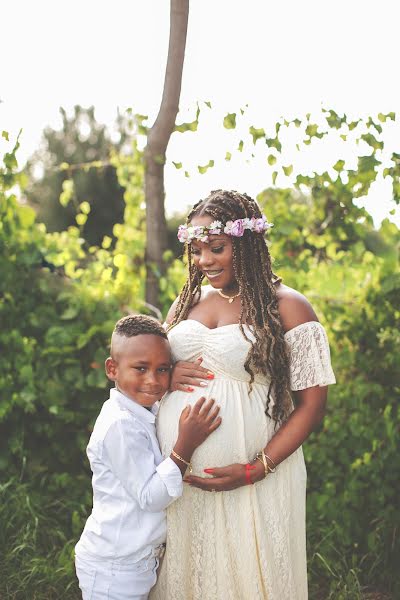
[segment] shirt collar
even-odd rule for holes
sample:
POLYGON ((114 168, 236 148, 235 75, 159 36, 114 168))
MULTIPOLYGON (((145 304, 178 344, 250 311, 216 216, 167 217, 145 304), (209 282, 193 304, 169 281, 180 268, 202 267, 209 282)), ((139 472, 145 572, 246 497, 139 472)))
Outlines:
POLYGON ((120 406, 137 416, 139 418, 148 422, 153 423, 155 422, 155 417, 158 411, 158 401, 151 407, 151 410, 147 410, 146 408, 139 404, 134 400, 129 398, 125 395, 115 388, 110 389, 110 398, 116 400, 120 406))

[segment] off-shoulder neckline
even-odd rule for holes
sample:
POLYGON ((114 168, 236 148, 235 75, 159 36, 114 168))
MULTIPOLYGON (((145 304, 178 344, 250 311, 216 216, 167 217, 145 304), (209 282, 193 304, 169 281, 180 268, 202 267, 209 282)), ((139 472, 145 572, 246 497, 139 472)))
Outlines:
MULTIPOLYGON (((196 319, 190 318, 184 320, 177 324, 178 325, 187 321, 198 323, 198 324, 206 329, 211 332, 233 326, 237 327, 241 324, 237 323, 234 323, 220 326, 215 328, 211 328, 206 325, 198 320, 196 319)), ((323 328, 323 327, 319 321, 308 321, 298 325, 287 331, 284 335, 286 337, 291 333, 303 327, 315 324, 323 328)), ((243 326, 251 329, 251 326, 244 324, 243 326)))

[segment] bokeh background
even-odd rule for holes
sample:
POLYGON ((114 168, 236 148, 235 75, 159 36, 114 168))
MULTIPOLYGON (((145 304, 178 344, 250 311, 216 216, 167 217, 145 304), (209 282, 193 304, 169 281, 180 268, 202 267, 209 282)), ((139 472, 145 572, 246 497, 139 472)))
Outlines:
POLYGON ((400 320, 399 219, 400 183, 399 89, 395 67, 398 7, 396 2, 286 2, 191 1, 179 113, 169 143, 164 166, 167 246, 160 269, 153 265, 158 284, 157 303, 146 303, 146 213, 144 149, 161 101, 169 38, 169 2, 22 2, 4 6, 0 50, 3 59, 0 96, 1 141, 0 192, 0 598, 13 599, 79 599, 73 566, 73 549, 91 507, 90 473, 84 452, 92 425, 109 388, 103 368, 114 320, 129 312, 146 312, 163 318, 186 277, 176 232, 189 206, 215 188, 239 189, 257 197, 274 228, 269 236, 275 271, 309 298, 328 332, 338 384, 330 389, 328 413, 322 426, 304 445, 308 469, 308 556, 311 599, 383 600, 400 598, 399 563, 399 464, 400 320))

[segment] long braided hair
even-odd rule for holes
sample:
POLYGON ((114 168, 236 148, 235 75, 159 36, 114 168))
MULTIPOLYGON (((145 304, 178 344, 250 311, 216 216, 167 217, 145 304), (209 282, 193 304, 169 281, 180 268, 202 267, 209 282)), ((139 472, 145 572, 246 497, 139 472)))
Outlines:
MULTIPOLYGON (((252 344, 244 366, 250 377, 250 392, 254 381, 254 372, 262 374, 270 380, 266 410, 266 414, 277 423, 282 421, 288 414, 290 405, 289 378, 289 359, 278 309, 278 302, 276 292, 276 284, 281 280, 272 271, 271 257, 264 236, 245 230, 242 237, 232 237, 233 268, 241 299, 241 308, 239 324, 243 336, 252 344), (254 341, 246 335, 244 324, 251 325, 254 341), (271 414, 269 410, 271 395, 275 398, 271 414)), ((215 190, 208 197, 198 202, 192 209, 187 218, 187 224, 196 216, 208 216, 223 223, 248 217, 261 218, 262 214, 256 201, 247 195, 235 191, 215 190)), ((200 300, 201 286, 204 276, 193 262, 191 244, 186 244, 189 274, 180 296, 170 328, 187 318, 191 308, 200 300)))

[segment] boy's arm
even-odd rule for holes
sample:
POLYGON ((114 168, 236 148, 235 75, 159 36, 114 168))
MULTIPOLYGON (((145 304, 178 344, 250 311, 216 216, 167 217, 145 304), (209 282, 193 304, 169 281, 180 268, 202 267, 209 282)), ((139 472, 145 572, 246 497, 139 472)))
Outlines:
POLYGON ((122 419, 111 425, 104 440, 104 449, 103 458, 129 495, 138 502, 142 510, 150 512, 158 512, 164 510, 171 502, 182 494, 182 476, 178 467, 169 457, 156 466, 150 439, 144 430, 139 424, 130 420, 122 419))

